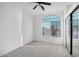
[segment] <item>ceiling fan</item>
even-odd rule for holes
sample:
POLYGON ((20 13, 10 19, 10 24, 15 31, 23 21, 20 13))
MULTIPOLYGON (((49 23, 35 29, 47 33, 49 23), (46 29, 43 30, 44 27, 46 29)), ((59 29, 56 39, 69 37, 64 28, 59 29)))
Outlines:
POLYGON ((37 6, 40 6, 42 10, 46 10, 45 9, 43 5, 47 5, 50 6, 52 4, 48 2, 35 2, 33 3, 37 3, 33 8, 33 10, 37 8, 37 6))

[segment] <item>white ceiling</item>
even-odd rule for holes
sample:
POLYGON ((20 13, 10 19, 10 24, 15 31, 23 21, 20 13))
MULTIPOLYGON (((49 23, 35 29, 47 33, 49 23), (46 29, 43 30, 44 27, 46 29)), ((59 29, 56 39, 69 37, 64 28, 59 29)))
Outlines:
POLYGON ((26 4, 26 8, 23 10, 30 12, 32 14, 40 15, 41 14, 54 13, 64 11, 65 9, 70 7, 73 3, 74 2, 50 2, 51 4, 51 6, 43 5, 45 9, 44 11, 38 6, 34 11, 33 8, 36 4, 37 3, 27 2, 26 4))

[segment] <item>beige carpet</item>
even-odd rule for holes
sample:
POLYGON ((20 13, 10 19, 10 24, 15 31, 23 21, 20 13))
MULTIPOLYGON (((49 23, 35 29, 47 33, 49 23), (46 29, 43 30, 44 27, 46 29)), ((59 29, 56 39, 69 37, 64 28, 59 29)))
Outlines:
POLYGON ((69 53, 68 52, 64 46, 56 44, 47 43, 43 42, 34 41, 26 45, 11 52, 3 56, 4 57, 70 57, 69 53))

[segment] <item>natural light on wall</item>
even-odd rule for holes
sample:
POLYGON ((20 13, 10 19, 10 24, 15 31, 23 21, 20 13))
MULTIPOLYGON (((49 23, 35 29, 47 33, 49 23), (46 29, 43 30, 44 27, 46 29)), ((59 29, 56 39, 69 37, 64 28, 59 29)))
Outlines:
POLYGON ((61 30, 60 17, 58 16, 45 16, 42 20, 42 34, 44 35, 56 37, 60 37, 61 35, 61 30))

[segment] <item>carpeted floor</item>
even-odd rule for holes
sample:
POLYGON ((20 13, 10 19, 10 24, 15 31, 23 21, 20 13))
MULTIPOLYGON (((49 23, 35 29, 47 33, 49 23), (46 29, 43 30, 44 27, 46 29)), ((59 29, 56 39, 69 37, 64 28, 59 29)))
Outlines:
POLYGON ((68 52, 64 46, 62 45, 54 44, 42 42, 34 41, 24 46, 13 51, 2 56, 3 57, 70 57, 69 53, 68 52))

